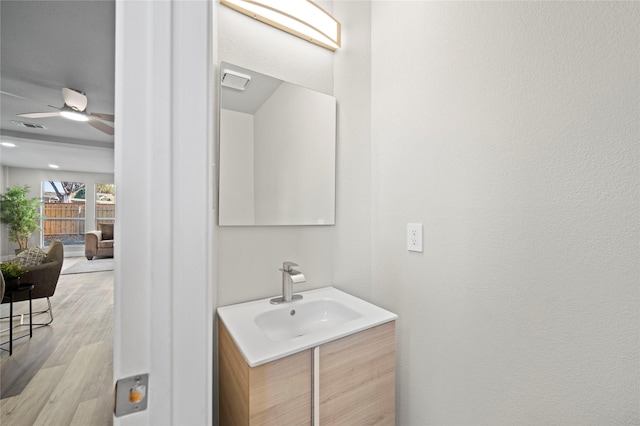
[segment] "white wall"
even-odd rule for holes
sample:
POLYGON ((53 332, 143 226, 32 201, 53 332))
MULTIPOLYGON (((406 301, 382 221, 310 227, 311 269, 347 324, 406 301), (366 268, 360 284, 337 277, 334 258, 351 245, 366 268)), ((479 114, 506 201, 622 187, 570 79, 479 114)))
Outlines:
POLYGON ((219 192, 220 205, 225 208, 220 211, 220 220, 227 224, 232 225, 247 223, 254 223, 255 212, 254 191, 254 119, 253 115, 225 109, 220 109, 220 140, 229 142, 220 147, 221 156, 225 158, 225 164, 220 164, 220 187, 224 189, 219 192))
MULTIPOLYGON (((95 202, 91 202, 95 197, 95 184, 110 184, 114 183, 114 175, 101 173, 69 172, 69 171, 6 167, 7 173, 6 187, 10 187, 14 185, 30 185, 30 190, 29 197, 41 197, 42 182, 46 180, 84 182, 86 187, 86 193, 85 228, 87 231, 95 229, 95 202)), ((9 243, 6 238, 2 238, 2 256, 11 255, 17 246, 13 243, 9 243)), ((65 249, 65 256, 84 256, 84 246, 79 247, 67 246, 65 249)), ((41 245, 41 231, 37 231, 32 236, 30 240, 30 245, 41 245)))
MULTIPOLYGON (((338 288, 370 301, 372 280, 371 273, 372 236, 371 219, 373 209, 371 187, 373 160, 371 151, 371 1, 335 1, 334 6, 334 16, 342 23, 342 47, 334 53, 334 85, 337 102, 336 207, 336 222, 333 239, 333 271, 332 284, 338 288)), ((378 305, 389 308, 389 301, 378 301, 378 305)))
MULTIPOLYGON (((638 304, 640 200, 639 193, 640 3, 613 2, 372 2, 371 79, 371 160, 354 173, 371 174, 372 198, 372 299, 398 313, 398 424, 640 424, 638 304), (406 252, 406 222, 424 223, 424 253, 406 252)), ((359 77, 340 64, 336 75, 359 77)), ((369 156, 369 148, 361 146, 362 158, 369 156)), ((339 193, 347 184, 339 179, 339 193)), ((341 117, 340 126, 350 119, 341 117)))
MULTIPOLYGON (((281 292, 281 273, 278 269, 283 261, 290 260, 299 264, 307 279, 306 283, 299 285, 298 289, 302 290, 329 285, 332 281, 333 249, 333 227, 272 226, 268 227, 217 227, 217 284, 218 306, 275 295, 281 292)), ((329 51, 262 23, 214 2, 217 12, 218 61, 225 61, 329 94, 333 94, 333 54, 329 51)))
POLYGON ((333 141, 335 136, 336 106, 333 97, 295 85, 286 83, 280 85, 254 114, 255 124, 255 192, 256 224, 291 223, 316 224, 328 224, 334 222, 335 156, 335 145, 328 145, 326 141, 333 141))
MULTIPOLYGON (((0 224, 0 258, 9 252, 9 243, 7 239, 7 226, 4 224, 0 224)), ((8 187, 7 183, 8 181, 8 167, 4 166, 0 166, 0 189, 3 193, 8 187)))
POLYGON ((3 191, 7 188, 6 183, 8 179, 8 167, 4 166, 0 166, 0 187, 3 191))

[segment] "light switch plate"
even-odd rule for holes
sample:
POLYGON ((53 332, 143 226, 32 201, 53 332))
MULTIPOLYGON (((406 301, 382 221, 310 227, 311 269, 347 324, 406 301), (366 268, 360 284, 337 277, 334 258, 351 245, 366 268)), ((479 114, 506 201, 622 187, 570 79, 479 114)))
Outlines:
POLYGON ((422 223, 407 223, 407 249, 410 251, 421 252, 423 251, 422 230, 422 223))
POLYGON ((118 380, 116 384, 116 395, 115 416, 118 417, 146 410, 149 393, 148 382, 149 374, 141 374, 118 380))

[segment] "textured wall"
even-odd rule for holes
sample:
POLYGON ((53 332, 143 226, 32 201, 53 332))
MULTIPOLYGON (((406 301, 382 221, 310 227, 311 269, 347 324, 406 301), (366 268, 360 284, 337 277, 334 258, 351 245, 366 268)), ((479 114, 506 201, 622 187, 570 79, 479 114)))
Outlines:
POLYGON ((404 425, 445 424, 640 424, 639 335, 639 194, 640 4, 597 2, 387 2, 372 2, 371 182, 372 186, 372 297, 399 313, 398 423, 404 425), (410 253, 405 249, 406 222, 423 222, 425 253, 410 253))
MULTIPOLYGON (((334 88, 338 104, 337 114, 336 207, 336 217, 335 234, 333 240, 333 283, 336 287, 370 301, 371 279, 371 217, 372 213, 371 196, 371 172, 373 164, 371 154, 371 1, 336 1, 333 8, 335 17, 342 23, 342 47, 335 52, 334 88)), ((386 302, 381 302, 381 306, 386 306, 386 302)))

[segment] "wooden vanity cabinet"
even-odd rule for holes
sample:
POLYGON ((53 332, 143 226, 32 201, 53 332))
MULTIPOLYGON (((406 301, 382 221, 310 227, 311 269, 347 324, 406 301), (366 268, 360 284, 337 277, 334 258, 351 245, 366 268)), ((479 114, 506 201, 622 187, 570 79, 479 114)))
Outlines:
POLYGON ((320 425, 395 425, 395 371, 396 355, 395 320, 320 346, 319 383, 320 425))
POLYGON ((223 323, 218 321, 219 338, 219 364, 220 426, 269 425, 310 425, 310 415, 312 407, 312 388, 311 349, 252 368, 247 364, 223 323))
POLYGON ((395 320, 370 329, 321 345, 317 351, 310 349, 252 368, 248 366, 222 322, 219 322, 219 358, 220 426, 261 425, 395 425, 395 363, 396 357, 395 320), (317 382, 315 387, 319 392, 314 392, 314 375, 317 382))

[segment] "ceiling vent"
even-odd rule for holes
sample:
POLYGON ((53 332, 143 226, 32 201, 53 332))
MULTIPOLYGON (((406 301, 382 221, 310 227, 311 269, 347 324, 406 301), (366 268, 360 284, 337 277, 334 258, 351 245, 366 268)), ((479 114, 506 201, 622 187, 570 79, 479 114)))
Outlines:
POLYGON ((23 122, 19 121, 11 120, 11 123, 17 126, 22 127, 33 129, 35 129, 48 130, 45 126, 38 124, 23 122))
POLYGON ((222 86, 227 87, 238 90, 243 90, 247 87, 251 80, 251 76, 228 69, 224 69, 222 75, 222 86))

